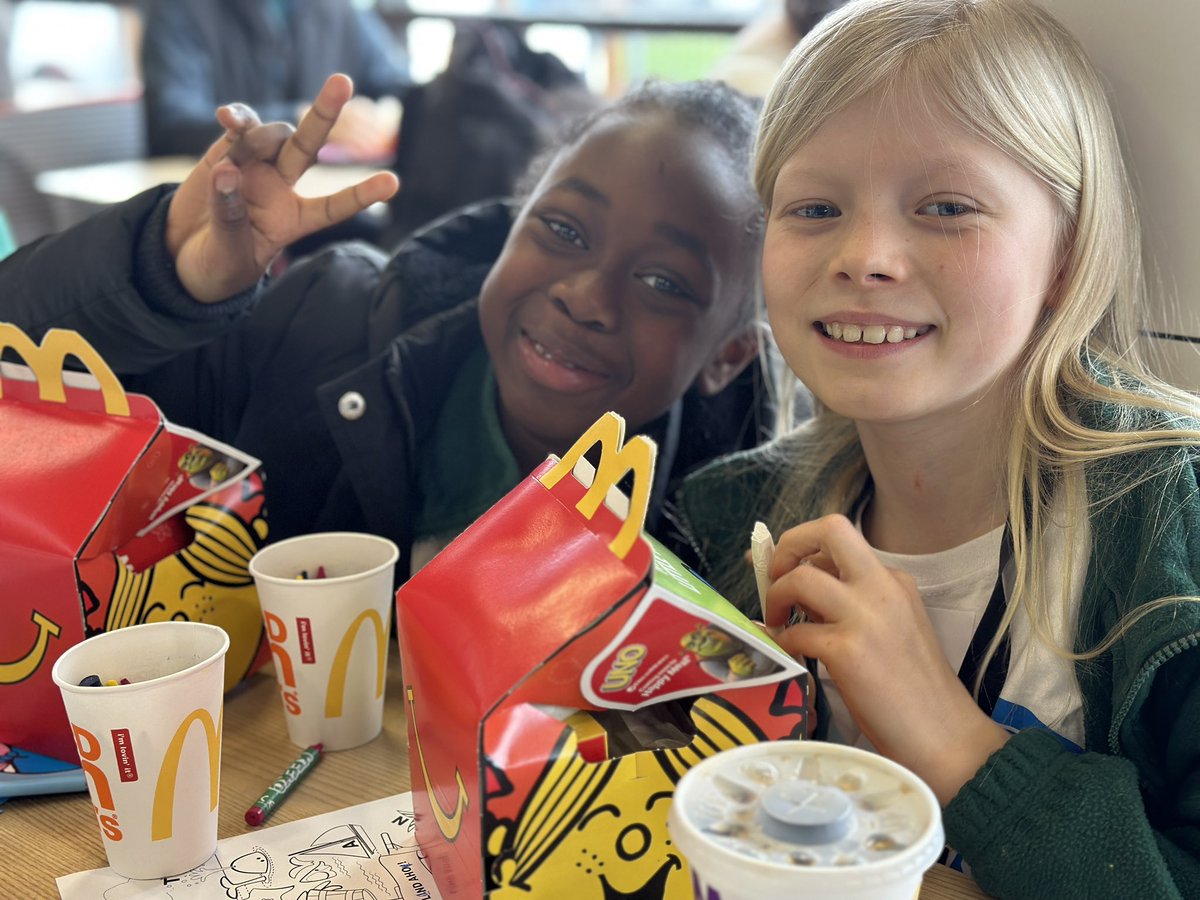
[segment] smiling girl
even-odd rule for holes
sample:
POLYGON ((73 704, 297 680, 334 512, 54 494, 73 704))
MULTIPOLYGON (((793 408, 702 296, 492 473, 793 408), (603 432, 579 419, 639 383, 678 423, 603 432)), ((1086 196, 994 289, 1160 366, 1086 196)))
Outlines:
POLYGON ((1001 897, 1200 896, 1200 546, 1200 501, 1196 473, 1200 403, 1154 377, 1138 358, 1135 319, 1144 301, 1136 208, 1101 83, 1073 38, 1041 8, 1025 0, 862 0, 829 17, 797 49, 768 97, 759 136, 755 180, 767 208, 763 293, 783 358, 821 403, 819 416, 773 444, 704 469, 685 483, 677 511, 708 572, 747 611, 756 609, 753 575, 740 559, 756 517, 779 533, 765 622, 788 651, 816 662, 821 684, 818 736, 876 749, 917 772, 942 800, 948 841, 987 891, 1001 897), (788 625, 796 608, 809 620, 788 625))

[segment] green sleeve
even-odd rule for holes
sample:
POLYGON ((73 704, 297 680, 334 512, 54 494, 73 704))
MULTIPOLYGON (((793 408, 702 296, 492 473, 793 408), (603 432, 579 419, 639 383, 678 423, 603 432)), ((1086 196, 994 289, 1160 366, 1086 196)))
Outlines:
MULTIPOLYGON (((948 841, 970 864, 974 878, 984 890, 999 898, 1134 897, 1145 900, 1200 896, 1200 866, 1196 812, 1200 794, 1195 770, 1189 784, 1179 786, 1191 795, 1191 822, 1178 818, 1178 826, 1158 832, 1151 826, 1136 769, 1128 760, 1096 752, 1075 753, 1047 731, 1032 729, 1013 736, 960 791, 943 812, 948 841)), ((1190 728, 1193 759, 1200 750, 1200 729, 1190 728)))

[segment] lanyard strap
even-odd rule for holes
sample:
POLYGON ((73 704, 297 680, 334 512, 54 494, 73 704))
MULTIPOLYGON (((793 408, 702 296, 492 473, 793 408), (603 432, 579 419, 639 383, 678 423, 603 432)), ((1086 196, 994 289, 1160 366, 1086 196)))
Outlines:
MULTIPOLYGON (((959 679, 973 695, 976 676, 988 646, 997 632, 1004 615, 1007 601, 1004 580, 1005 572, 1012 560, 1013 551, 1010 525, 1006 524, 1002 537, 998 565, 998 573, 993 591, 971 641, 958 673, 959 679)), ((991 718, 1007 675, 1010 658, 1010 640, 1007 632, 989 661, 982 680, 977 701, 981 709, 991 718)), ((851 508, 849 515, 861 531, 863 510, 872 493, 872 483, 869 476, 863 490, 851 508)))
MULTIPOLYGON (((1003 533, 999 558, 997 579, 991 596, 974 634, 958 673, 959 680, 973 693, 975 680, 988 646, 996 634, 1004 615, 1006 604, 1006 594, 1004 582, 1005 571, 1012 559, 1012 540, 1010 527, 1006 525, 1003 533)), ((1010 640, 1007 632, 989 661, 981 682, 977 702, 981 709, 990 717, 999 698, 1007 673, 1010 656, 1010 640)))

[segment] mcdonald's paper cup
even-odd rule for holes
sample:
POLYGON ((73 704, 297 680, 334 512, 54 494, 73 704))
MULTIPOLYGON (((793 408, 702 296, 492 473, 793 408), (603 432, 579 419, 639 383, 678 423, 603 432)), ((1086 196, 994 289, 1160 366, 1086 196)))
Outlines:
POLYGON ((944 840, 940 807, 930 788, 910 771, 879 755, 851 747, 811 741, 773 741, 727 749, 699 763, 679 779, 667 817, 670 836, 691 867, 696 898, 707 900, 774 900, 833 897, 843 900, 914 900, 919 893, 923 874, 942 851, 944 840))
POLYGON ((368 534, 341 532, 313 534, 289 539, 265 547, 252 558, 248 567, 255 581, 291 741, 303 748, 320 742, 326 750, 350 749, 373 739, 381 731, 394 572, 399 549, 388 539, 368 534))
POLYGON ((213 625, 181 621, 165 621, 121 628, 92 637, 67 650, 54 665, 51 674, 61 691, 111 868, 121 876, 134 879, 164 878, 199 866, 215 852, 217 834, 220 752, 225 655, 230 642, 226 631, 213 625), (89 686, 79 684, 93 675, 102 682, 128 680, 128 684, 89 686))

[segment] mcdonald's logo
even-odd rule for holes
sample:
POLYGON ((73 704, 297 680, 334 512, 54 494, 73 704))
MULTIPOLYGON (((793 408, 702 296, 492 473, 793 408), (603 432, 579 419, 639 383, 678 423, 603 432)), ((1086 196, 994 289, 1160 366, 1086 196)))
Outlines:
POLYGON ((81 760, 81 767, 92 783, 97 803, 101 808, 111 811, 116 811, 109 780, 101 768, 95 764, 102 754, 102 746, 96 736, 86 729, 71 723, 76 748, 81 760))
MULTIPOLYGON (((179 776, 180 759, 184 745, 193 724, 200 723, 203 729, 208 753, 209 771, 210 812, 217 809, 219 785, 220 743, 223 720, 223 709, 215 725, 209 712, 204 709, 196 709, 189 714, 178 727, 167 748, 159 772, 154 794, 151 822, 151 841, 169 839, 173 833, 173 816, 176 784, 179 776)), ((195 773, 188 773, 187 778, 195 773)))
POLYGON ((291 658, 285 647, 288 631, 285 623, 280 617, 273 613, 264 611, 264 618, 270 649, 279 668, 280 679, 288 686, 294 688, 296 684, 293 666, 291 658))
POLYGON ((470 801, 460 770, 456 767, 454 774, 457 792, 453 809, 448 812, 442 808, 434 790, 427 768, 419 736, 418 725, 419 719, 415 711, 414 691, 410 685, 407 689, 407 697, 410 708, 410 718, 419 762, 433 814, 440 831, 447 840, 454 841, 460 832, 470 801))
POLYGON ((50 639, 60 637, 62 630, 61 626, 34 609, 32 613, 32 620, 37 627, 37 632, 30 650, 23 656, 13 661, 0 663, 0 684, 15 684, 31 676, 40 666, 45 657, 49 647, 50 639))
MULTIPOLYGON (((12 323, 0 323, 0 355, 10 347, 22 358, 37 380, 40 400, 47 402, 66 403, 66 395, 62 374, 66 357, 72 355, 82 361, 99 383, 107 412, 111 415, 129 416, 130 410, 128 400, 116 376, 95 349, 78 332, 62 329, 48 329, 39 346, 20 329, 12 323)), ((3 385, 0 381, 0 396, 3 396, 3 385)))
POLYGON ((608 412, 595 422, 564 455, 555 466, 542 476, 541 482, 550 489, 572 470, 584 453, 598 442, 601 448, 599 464, 592 483, 576 508, 588 519, 593 517, 610 489, 629 471, 634 475, 629 512, 616 537, 609 545, 614 555, 624 560, 636 543, 647 513, 657 446, 647 437, 639 435, 624 443, 625 424, 623 418, 614 412, 608 412))
POLYGON ((81 762, 81 768, 92 785, 92 792, 95 799, 93 807, 102 830, 109 840, 116 842, 122 840, 123 836, 118 819, 110 783, 104 772, 96 763, 102 753, 103 748, 96 736, 86 729, 71 723, 74 740, 81 762))
POLYGON ((340 642, 332 663, 326 690, 325 718, 341 717, 343 711, 347 674, 353 648, 359 629, 369 621, 374 627, 374 634, 376 641, 376 698, 382 696, 384 688, 387 646, 387 635, 380 615, 374 609, 368 609, 358 615, 345 632, 340 642))
POLYGON ((277 678, 281 683, 281 693, 287 712, 292 715, 299 715, 302 711, 297 690, 293 663, 285 645, 288 633, 286 624, 279 616, 264 610, 263 614, 269 647, 276 664, 277 678))

